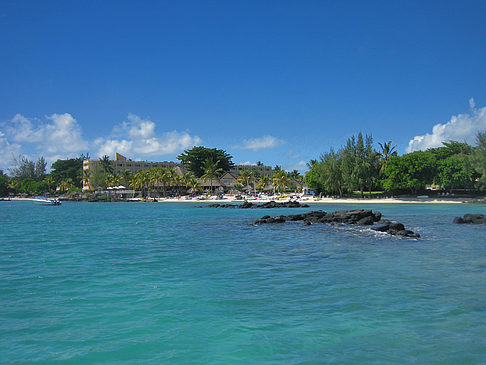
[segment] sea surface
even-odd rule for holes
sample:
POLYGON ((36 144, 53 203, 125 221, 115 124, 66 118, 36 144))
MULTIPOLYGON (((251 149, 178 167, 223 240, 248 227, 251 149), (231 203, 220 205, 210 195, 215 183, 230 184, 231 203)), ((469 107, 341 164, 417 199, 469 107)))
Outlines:
POLYGON ((486 226, 451 225, 453 217, 472 212, 486 213, 486 205, 375 204, 362 207, 382 212, 385 218, 402 222, 408 228, 423 235, 420 239, 399 238, 372 232, 367 228, 324 225, 303 226, 301 222, 255 226, 251 222, 264 215, 294 214, 319 209, 330 211, 360 207, 356 205, 316 205, 309 208, 261 210, 245 210, 198 208, 190 203, 65 203, 60 206, 41 206, 28 202, 4 202, 0 203, 0 363, 59 363, 235 364, 486 364, 486 226))

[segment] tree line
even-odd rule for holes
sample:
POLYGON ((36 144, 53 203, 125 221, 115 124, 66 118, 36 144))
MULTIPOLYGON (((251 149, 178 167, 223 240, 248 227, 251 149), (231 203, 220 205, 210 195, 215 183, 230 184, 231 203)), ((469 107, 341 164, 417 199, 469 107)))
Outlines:
POLYGON ((51 171, 47 173, 47 161, 42 157, 38 158, 36 162, 24 156, 20 156, 15 159, 15 166, 8 170, 8 175, 0 170, 0 196, 6 196, 10 194, 53 194, 56 190, 63 192, 73 189, 81 189, 82 185, 82 161, 90 156, 86 155, 81 155, 80 157, 55 161, 51 166, 51 171))
MULTIPOLYGON (((116 174, 112 161, 106 155, 100 159, 101 170, 97 171, 83 170, 83 178, 90 183, 89 189, 93 190, 119 186, 130 187, 140 192, 142 196, 157 196, 178 195, 189 193, 195 194, 204 191, 201 181, 209 183, 209 192, 213 193, 213 181, 221 182, 222 176, 234 166, 231 155, 220 149, 197 146, 183 152, 178 158, 187 171, 179 174, 174 167, 155 167, 137 172, 133 174, 127 169, 116 174)), ((304 184, 304 177, 296 170, 287 172, 276 166, 271 176, 264 174, 257 168, 251 166, 242 170, 237 178, 237 184, 225 188, 241 192, 245 191, 254 193, 271 190, 279 193, 290 191, 300 190, 304 184)), ((256 166, 261 166, 260 161, 256 166)))
POLYGON ((379 150, 374 147, 372 136, 364 136, 360 133, 349 138, 344 146, 337 151, 331 148, 329 152, 322 154, 318 160, 313 160, 308 164, 309 170, 306 174, 305 180, 309 187, 318 193, 341 196, 357 191, 363 196, 367 191, 371 195, 371 191, 385 191, 390 194, 399 193, 409 193, 414 194, 425 189, 427 185, 433 185, 451 191, 455 189, 482 190, 486 189, 486 133, 481 132, 477 134, 477 142, 474 147, 464 142, 453 141, 443 142, 442 147, 432 148, 425 151, 416 151, 400 156, 396 152, 397 146, 390 141, 383 143, 379 143, 379 150))

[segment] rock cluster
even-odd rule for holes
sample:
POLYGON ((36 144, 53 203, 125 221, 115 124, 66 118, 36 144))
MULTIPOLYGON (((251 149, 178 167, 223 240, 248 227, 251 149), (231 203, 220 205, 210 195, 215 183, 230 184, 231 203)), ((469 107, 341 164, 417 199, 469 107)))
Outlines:
POLYGON ((296 208, 309 207, 309 205, 300 203, 296 201, 283 202, 279 202, 271 201, 266 203, 260 204, 256 204, 246 201, 242 204, 237 205, 235 204, 212 204, 205 206, 211 208, 225 208, 248 209, 258 209, 281 208, 296 208))
POLYGON ((486 215, 482 214, 465 214, 464 217, 455 217, 453 221, 453 223, 458 224, 486 224, 486 215))
POLYGON ((376 227, 370 228, 373 230, 387 233, 391 235, 405 236, 407 237, 418 238, 421 236, 418 234, 413 232, 413 231, 405 229, 404 225, 401 223, 395 223, 387 221, 382 222, 384 223, 376 227))
POLYGON ((254 222, 254 224, 279 223, 283 223, 287 221, 303 221, 304 225, 319 224, 343 224, 366 225, 372 225, 376 222, 382 222, 379 226, 372 228, 373 230, 390 234, 415 238, 421 237, 420 235, 406 229, 402 223, 395 223, 388 221, 381 221, 382 214, 379 212, 374 212, 370 210, 357 209, 353 210, 344 210, 327 213, 321 210, 300 214, 284 216, 284 215, 273 217, 266 215, 254 222))

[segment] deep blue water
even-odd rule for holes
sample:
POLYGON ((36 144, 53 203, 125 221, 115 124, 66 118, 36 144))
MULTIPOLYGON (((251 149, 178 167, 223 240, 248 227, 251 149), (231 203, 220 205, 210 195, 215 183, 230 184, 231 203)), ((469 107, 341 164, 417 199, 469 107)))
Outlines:
POLYGON ((424 237, 418 240, 377 235, 367 229, 320 225, 304 227, 301 222, 274 225, 252 226, 252 221, 264 215, 292 214, 316 209, 333 210, 356 208, 352 205, 323 205, 297 209, 241 210, 196 208, 190 203, 170 204, 144 203, 65 203, 60 207, 38 206, 28 202, 0 202, 0 362, 51 362, 58 360, 75 363, 266 364, 362 363, 383 364, 400 363, 473 364, 486 363, 486 226, 454 225, 450 223, 455 216, 471 212, 486 213, 486 205, 367 205, 363 208, 381 211, 386 218, 400 221, 424 237))

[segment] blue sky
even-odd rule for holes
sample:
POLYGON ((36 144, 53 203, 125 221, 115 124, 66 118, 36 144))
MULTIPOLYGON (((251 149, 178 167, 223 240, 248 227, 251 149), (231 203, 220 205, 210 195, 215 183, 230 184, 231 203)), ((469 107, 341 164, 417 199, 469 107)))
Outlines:
POLYGON ((262 163, 305 171, 305 163, 333 147, 338 149, 348 137, 359 132, 373 135, 375 142, 394 141, 401 153, 436 146, 443 140, 455 139, 473 142, 475 133, 486 128, 486 1, 216 1, 105 1, 101 2, 59 1, 3 1, 0 5, 0 169, 8 169, 14 156, 22 154, 34 159, 41 155, 51 161, 88 152, 92 157, 119 152, 129 157, 146 160, 175 160, 178 153, 195 145, 221 148, 232 154, 235 163, 262 163))

